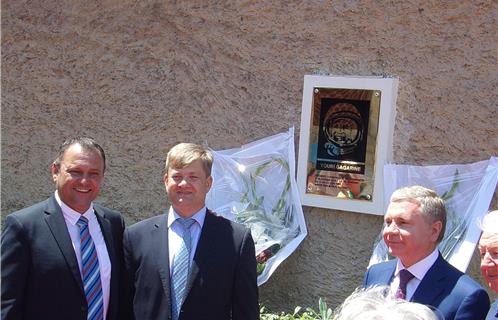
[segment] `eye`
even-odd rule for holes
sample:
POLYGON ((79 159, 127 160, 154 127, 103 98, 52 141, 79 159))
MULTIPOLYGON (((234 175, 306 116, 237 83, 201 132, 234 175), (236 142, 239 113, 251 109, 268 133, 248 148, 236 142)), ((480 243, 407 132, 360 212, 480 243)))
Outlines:
POLYGON ((67 172, 72 176, 81 176, 82 174, 82 172, 78 170, 68 170, 67 172))

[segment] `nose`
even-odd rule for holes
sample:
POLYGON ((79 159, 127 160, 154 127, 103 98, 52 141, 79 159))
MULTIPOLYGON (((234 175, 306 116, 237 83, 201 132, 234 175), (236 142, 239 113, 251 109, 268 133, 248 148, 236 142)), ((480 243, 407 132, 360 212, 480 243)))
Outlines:
POLYGON ((393 222, 389 223, 386 223, 385 226, 385 230, 390 232, 399 231, 398 226, 393 222))
POLYGON ((180 181, 178 182, 178 186, 183 186, 188 184, 187 177, 182 177, 180 181))

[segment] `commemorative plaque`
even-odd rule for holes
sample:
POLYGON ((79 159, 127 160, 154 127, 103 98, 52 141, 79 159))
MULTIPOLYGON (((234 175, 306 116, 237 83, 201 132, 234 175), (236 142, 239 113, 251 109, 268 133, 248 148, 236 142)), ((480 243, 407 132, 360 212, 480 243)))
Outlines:
MULTIPOLYGON (((338 77, 306 76, 303 97, 303 109, 301 135, 299 155, 298 178, 303 204, 371 213, 382 213, 377 204, 382 203, 382 190, 376 190, 376 179, 382 179, 382 166, 388 159, 385 147, 378 148, 385 142, 390 145, 392 140, 392 117, 386 117, 394 112, 384 112, 384 119, 381 118, 382 103, 387 98, 392 100, 392 92, 386 92, 391 86, 380 86, 376 80, 395 80, 391 79, 353 78, 357 80, 355 85, 351 85, 351 78, 338 77), (378 141, 381 134, 386 141, 378 141), (382 120, 391 122, 382 126, 382 120), (386 137, 385 128, 391 131, 386 137), (306 80, 311 83, 306 86, 306 80)), ((392 106, 385 103, 383 108, 392 110, 392 106)), ((381 182, 377 182, 377 187, 381 189, 381 182)))

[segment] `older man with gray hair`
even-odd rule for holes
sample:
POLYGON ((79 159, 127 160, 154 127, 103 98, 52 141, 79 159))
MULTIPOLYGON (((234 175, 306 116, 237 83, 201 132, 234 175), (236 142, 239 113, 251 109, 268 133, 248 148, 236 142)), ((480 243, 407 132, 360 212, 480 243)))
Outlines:
MULTIPOLYGON (((481 258, 481 271, 489 287, 498 294, 498 209, 489 213, 483 218, 482 227, 483 232, 479 242, 479 250, 481 258)), ((492 305, 487 316, 486 320, 494 320, 498 319, 498 299, 492 305)))
POLYGON ((383 237, 390 254, 397 259, 371 266, 365 274, 363 286, 382 285, 389 285, 398 298, 431 306, 437 308, 444 316, 446 320, 481 320, 485 318, 489 307, 489 297, 485 290, 475 281, 448 263, 439 252, 438 243, 443 239, 446 222, 446 211, 443 200, 432 190, 419 186, 412 186, 399 189, 392 194, 388 208, 384 218, 383 237))

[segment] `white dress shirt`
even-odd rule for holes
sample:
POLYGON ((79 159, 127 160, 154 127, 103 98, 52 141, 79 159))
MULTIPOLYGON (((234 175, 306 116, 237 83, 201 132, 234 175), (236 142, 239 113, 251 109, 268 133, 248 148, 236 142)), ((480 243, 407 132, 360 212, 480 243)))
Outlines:
POLYGON ((414 277, 408 282, 406 290, 406 300, 409 301, 411 300, 416 290, 427 272, 432 266, 440 255, 437 247, 431 254, 409 267, 405 268, 399 259, 397 260, 397 264, 395 272, 394 277, 390 285, 391 291, 394 295, 399 286, 400 279, 399 277, 399 273, 402 269, 406 269, 414 275, 414 277))
POLYGON ((71 240, 81 274, 82 268, 80 244, 80 230, 77 224, 77 222, 82 215, 88 219, 88 228, 96 249, 99 262, 100 275, 101 279, 103 297, 104 307, 104 318, 106 317, 108 308, 110 291, 111 267, 111 263, 103 235, 92 205, 90 207, 85 213, 81 214, 68 207, 60 198, 56 190, 55 195, 56 200, 61 208, 71 240))
MULTIPOLYGON (((181 217, 174 210, 171 206, 168 215, 168 242, 169 256, 170 276, 172 275, 172 271, 173 261, 175 256, 179 250, 182 240, 184 229, 180 222, 175 220, 181 217)), ((206 207, 204 207, 192 216, 195 221, 190 228, 191 236, 191 247, 189 259, 191 264, 195 253, 200 236, 202 227, 203 226, 206 214, 206 207)))

